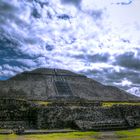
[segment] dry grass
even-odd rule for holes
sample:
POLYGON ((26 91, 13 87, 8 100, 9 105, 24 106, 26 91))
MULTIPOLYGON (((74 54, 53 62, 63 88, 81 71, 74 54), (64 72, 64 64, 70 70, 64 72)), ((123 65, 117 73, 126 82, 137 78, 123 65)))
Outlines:
POLYGON ((133 102, 135 103, 131 102, 103 102, 102 105, 104 107, 112 107, 114 105, 130 105, 134 106, 135 105, 139 105, 140 107, 140 103, 138 102, 133 102))

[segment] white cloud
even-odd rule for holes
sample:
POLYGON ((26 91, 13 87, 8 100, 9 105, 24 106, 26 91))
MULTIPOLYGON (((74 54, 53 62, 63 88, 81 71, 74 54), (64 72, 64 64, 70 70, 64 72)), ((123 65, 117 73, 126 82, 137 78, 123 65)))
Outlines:
POLYGON ((129 86, 133 83, 132 82, 128 80, 125 78, 124 78, 121 83, 122 86, 129 86))
POLYGON ((37 65, 36 61, 35 63, 34 60, 30 59, 17 59, 16 61, 21 63, 23 65, 29 67, 36 67, 37 65))
POLYGON ((132 94, 140 97, 140 87, 133 87, 129 89, 126 91, 132 94))

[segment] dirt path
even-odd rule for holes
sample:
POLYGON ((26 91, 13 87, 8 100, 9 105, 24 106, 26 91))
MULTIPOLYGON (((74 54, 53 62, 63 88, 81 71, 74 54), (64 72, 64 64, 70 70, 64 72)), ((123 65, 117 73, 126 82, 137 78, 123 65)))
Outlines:
POLYGON ((114 131, 107 131, 103 132, 100 132, 100 135, 95 138, 98 140, 119 140, 117 136, 114 131))

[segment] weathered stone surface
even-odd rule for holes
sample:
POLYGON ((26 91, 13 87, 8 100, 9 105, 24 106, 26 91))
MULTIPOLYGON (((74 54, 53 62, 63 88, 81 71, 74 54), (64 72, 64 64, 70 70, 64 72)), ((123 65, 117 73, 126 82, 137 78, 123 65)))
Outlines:
POLYGON ((6 99, 0 99, 0 128, 17 128, 18 126, 22 126, 26 128, 33 128, 35 126, 36 112, 37 112, 36 107, 34 104, 23 100, 6 99))
POLYGON ((84 130, 97 130, 110 129, 114 129, 140 127, 140 106, 121 106, 106 107, 90 105, 91 106, 71 106, 73 105, 68 106, 57 104, 55 105, 53 104, 47 107, 41 107, 38 111, 38 127, 41 128, 45 129, 45 128, 49 129, 56 128, 72 128, 84 130))
POLYGON ((140 98, 139 98, 128 93, 115 87, 102 85, 102 84, 86 77, 66 70, 52 69, 37 69, 37 70, 22 73, 6 81, 0 81, 0 128, 13 128, 11 129, 19 128, 19 132, 24 130, 20 128, 31 129, 56 129, 71 128, 83 130, 96 130, 126 128, 140 127, 140 105, 115 105, 108 107, 104 107, 101 103, 106 101, 125 102, 139 102, 140 98), (43 102, 45 104, 38 104, 43 102))
POLYGON ((88 100, 97 101, 124 101, 135 100, 133 101, 139 100, 140 102, 140 98, 139 98, 113 86, 106 86, 94 80, 90 79, 85 76, 74 73, 66 70, 54 69, 47 69, 43 68, 45 69, 37 69, 32 71, 26 72, 24 72, 6 81, 1 81, 0 84, 0 96, 1 98, 7 96, 5 97, 19 98, 17 99, 22 98, 30 100, 48 100, 49 98, 64 97, 70 97, 70 96, 82 98, 88 100))

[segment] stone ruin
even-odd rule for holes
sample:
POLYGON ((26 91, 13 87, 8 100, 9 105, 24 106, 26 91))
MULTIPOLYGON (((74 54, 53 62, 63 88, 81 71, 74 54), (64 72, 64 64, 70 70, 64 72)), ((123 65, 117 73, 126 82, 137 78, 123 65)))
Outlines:
POLYGON ((69 128, 81 130, 94 130, 117 129, 125 129, 137 127, 140 127, 140 103, 139 105, 140 98, 139 98, 113 86, 106 86, 94 80, 90 79, 85 76, 71 72, 66 70, 54 69, 46 69, 44 68, 22 73, 11 78, 5 81, 0 81, 0 128, 7 128, 14 129, 20 126, 26 129, 60 129, 69 128), (111 106, 103 106, 103 102, 124 103, 130 103, 128 104, 118 104, 111 106))

